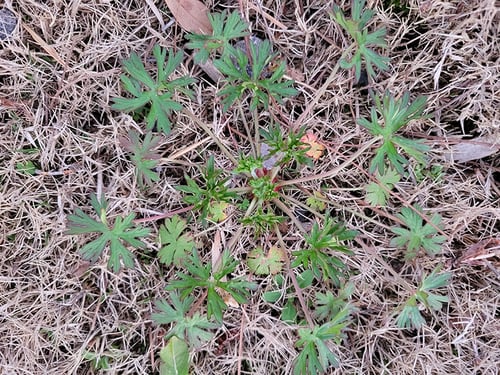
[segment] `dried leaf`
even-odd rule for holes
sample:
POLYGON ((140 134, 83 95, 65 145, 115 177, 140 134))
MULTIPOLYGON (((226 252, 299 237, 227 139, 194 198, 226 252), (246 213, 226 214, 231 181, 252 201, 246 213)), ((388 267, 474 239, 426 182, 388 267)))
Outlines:
POLYGON ((200 34, 212 34, 212 28, 208 16, 208 8, 201 2, 197 0, 165 0, 168 7, 172 13, 176 20, 185 31, 200 34))
POLYGON ((463 253, 461 257, 457 259, 456 264, 461 265, 465 264, 473 266, 481 265, 485 264, 489 258, 495 257, 500 257, 500 238, 490 238, 481 241, 475 244, 470 247, 463 253))
POLYGON ((452 146, 451 152, 445 155, 447 160, 457 162, 465 162, 480 159, 494 154, 500 151, 500 143, 497 136, 484 136, 469 140, 462 140, 458 143, 452 146))
POLYGON ((45 50, 46 53, 50 56, 63 67, 68 70, 68 66, 66 63, 60 56, 54 47, 45 42, 43 38, 38 35, 35 31, 25 24, 23 24, 23 26, 29 33, 40 47, 45 50))
POLYGON ((325 149, 324 145, 318 141, 318 136, 311 132, 307 132, 300 140, 300 141, 308 146, 310 146, 307 152, 306 151, 306 155, 314 159, 314 160, 318 160, 323 154, 325 149))

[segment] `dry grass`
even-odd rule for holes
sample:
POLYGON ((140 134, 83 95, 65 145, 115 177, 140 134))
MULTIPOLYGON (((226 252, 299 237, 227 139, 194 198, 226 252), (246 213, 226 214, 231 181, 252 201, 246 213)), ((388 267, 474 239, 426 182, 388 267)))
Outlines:
MULTIPOLYGON (((144 194, 136 186, 132 167, 118 141, 131 127, 140 128, 130 117, 110 110, 110 98, 122 94, 119 82, 120 62, 133 51, 148 57, 154 43, 181 48, 184 42, 182 30, 170 22, 170 13, 162 1, 155 2, 163 18, 160 23, 149 1, 6 1, 6 5, 22 20, 11 39, 0 42, 0 211, 0 374, 96 374, 83 354, 88 351, 110 358, 112 374, 154 374, 158 368, 158 352, 164 343, 164 329, 151 323, 152 300, 165 295, 163 287, 174 271, 162 267, 151 253, 157 247, 152 235, 136 269, 110 274, 103 259, 91 266, 82 261, 77 251, 89 238, 65 235, 66 217, 76 207, 88 208, 90 192, 105 192, 113 216, 133 212, 145 217, 183 207, 180 194, 174 190, 185 172, 198 173, 194 165, 204 163, 207 150, 216 150, 210 139, 187 117, 180 115, 161 149, 165 158, 185 148, 177 163, 162 162, 162 181, 144 194), (32 176, 16 170, 16 164, 32 160, 42 172, 32 176), (199 140, 202 145, 192 150, 188 147, 199 140)), ((380 74, 373 87, 399 94, 406 90, 429 96, 431 119, 415 122, 406 132, 427 138, 435 151, 432 163, 445 166, 442 181, 409 181, 397 187, 400 204, 418 203, 443 215, 447 240, 442 254, 434 259, 423 257, 410 264, 402 264, 401 254, 388 247, 391 208, 375 212, 366 209, 360 188, 369 180, 365 170, 371 157, 368 152, 330 179, 304 184, 310 191, 324 185, 337 215, 361 233, 349 265, 357 270, 354 300, 358 309, 343 345, 336 349, 342 364, 333 374, 497 374, 500 361, 499 280, 487 267, 454 268, 447 309, 428 317, 428 324, 421 332, 395 329, 394 312, 423 273, 458 256, 470 245, 498 234, 500 228, 499 155, 455 166, 439 157, 460 134, 491 134, 500 139, 500 94, 498 41, 500 18, 494 0, 458 1, 410 0, 409 16, 399 16, 377 0, 368 4, 377 10, 377 24, 387 26, 392 70, 380 74), (351 212, 366 212, 371 222, 351 212)), ((329 1, 266 1, 242 6, 244 17, 251 22, 253 31, 271 39, 296 76, 301 94, 282 107, 273 109, 283 121, 293 122, 314 98, 349 41, 328 17, 329 1)), ((249 305, 230 310, 214 341, 193 354, 193 374, 290 374, 296 352, 296 331, 270 314, 271 308, 255 296, 249 305)), ((319 173, 338 166, 370 137, 352 118, 367 115, 368 98, 352 85, 352 73, 341 70, 302 124, 320 134, 330 150, 313 171, 319 173)), ((215 94, 218 87, 203 76, 201 71, 187 59, 180 72, 198 77, 195 100, 186 104, 205 123, 213 124, 214 131, 231 150, 238 150, 228 130, 238 126, 233 113, 222 114, 215 94)), ((221 234, 222 244, 229 242, 239 223, 234 218, 197 236, 210 249, 216 228, 221 234)), ((244 234, 234 250, 237 257, 245 254, 252 242, 244 234)), ((232 164, 221 154, 215 157, 219 167, 230 169, 232 164)), ((223 10, 224 4, 209 2, 210 9, 223 10)), ((156 234, 156 223, 147 223, 156 234)))

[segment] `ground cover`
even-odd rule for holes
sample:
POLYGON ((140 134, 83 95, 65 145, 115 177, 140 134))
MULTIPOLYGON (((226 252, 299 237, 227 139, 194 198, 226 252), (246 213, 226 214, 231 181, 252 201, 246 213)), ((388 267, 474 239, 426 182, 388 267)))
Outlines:
POLYGON ((433 1, 387 2, 314 2, 206 2, 215 19, 215 39, 208 36, 211 26, 197 11, 181 18, 175 1, 38 2, 29 0, 5 5, 18 17, 16 28, 0 42, 0 128, 0 201, 3 217, 0 227, 0 374, 118 373, 138 374, 169 373, 159 353, 172 365, 171 353, 179 353, 178 366, 187 360, 192 374, 278 374, 307 373, 412 374, 417 373, 496 374, 500 358, 498 312, 499 205, 498 14, 493 1, 455 2, 433 1))

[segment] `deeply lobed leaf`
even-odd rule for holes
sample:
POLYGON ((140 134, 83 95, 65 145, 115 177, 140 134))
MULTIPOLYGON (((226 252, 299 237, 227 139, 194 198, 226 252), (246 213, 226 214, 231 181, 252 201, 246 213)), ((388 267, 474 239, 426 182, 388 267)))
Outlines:
POLYGON ((107 203, 103 196, 100 203, 95 194, 91 194, 91 200, 92 206, 96 211, 101 221, 97 221, 86 214, 80 209, 76 209, 75 214, 68 216, 68 227, 67 234, 99 233, 100 237, 84 245, 79 251, 84 259, 94 262, 100 257, 105 248, 108 243, 110 244, 110 257, 107 265, 115 272, 119 271, 122 263, 127 268, 134 268, 134 258, 132 254, 123 244, 124 243, 136 248, 144 247, 145 245, 139 238, 147 236, 150 232, 147 228, 136 227, 132 222, 135 216, 132 212, 126 218, 116 217, 114 226, 110 227, 107 220, 106 211, 107 203))

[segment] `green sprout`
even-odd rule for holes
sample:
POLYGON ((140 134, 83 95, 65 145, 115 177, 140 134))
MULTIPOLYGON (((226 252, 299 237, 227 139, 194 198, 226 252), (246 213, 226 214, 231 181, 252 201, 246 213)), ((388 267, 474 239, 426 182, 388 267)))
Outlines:
POLYGON ((350 255, 354 253, 341 243, 347 240, 353 239, 356 235, 356 231, 347 230, 341 225, 335 222, 331 217, 327 216, 323 228, 322 228, 315 222, 310 234, 305 236, 305 240, 308 245, 306 249, 293 252, 292 254, 296 257, 292 263, 292 267, 302 266, 307 269, 310 268, 313 272, 316 278, 321 278, 325 281, 329 279, 333 281, 335 285, 339 285, 341 277, 345 276, 346 265, 337 257, 332 255, 330 251, 335 251, 350 255))
POLYGON ((223 53, 227 51, 231 46, 230 42, 235 39, 248 35, 248 26, 241 18, 237 11, 231 13, 226 17, 227 13, 225 11, 221 13, 214 13, 207 15, 212 26, 212 35, 189 34, 185 37, 191 41, 186 44, 187 48, 198 50, 194 56, 195 63, 205 63, 213 51, 222 50, 223 53))
POLYGON ((299 333, 300 339, 296 342, 296 346, 301 348, 300 355, 296 358, 293 373, 295 375, 311 375, 322 374, 331 366, 338 366, 339 363, 337 358, 327 345, 326 341, 333 340, 339 345, 343 337, 342 331, 349 323, 348 319, 350 314, 350 308, 347 306, 335 315, 332 320, 320 326, 316 326, 312 329, 306 328, 299 329, 299 333))
POLYGON ((136 215, 132 213, 125 218, 117 217, 112 227, 108 222, 106 211, 108 203, 103 196, 100 203, 95 194, 91 194, 91 204, 101 221, 96 221, 77 207, 75 214, 68 216, 68 227, 67 234, 101 233, 100 237, 86 244, 79 251, 82 255, 84 259, 94 262, 100 257, 105 248, 108 243, 110 244, 110 258, 107 265, 115 272, 119 271, 121 267, 120 260, 122 260, 125 268, 134 268, 134 258, 131 252, 126 248, 122 242, 126 243, 136 248, 144 247, 146 245, 139 238, 147 236, 150 231, 146 228, 135 227, 132 221, 136 215))
POLYGON ((184 265, 188 273, 180 272, 176 273, 179 279, 171 281, 167 286, 167 290, 176 290, 180 291, 182 299, 188 296, 196 289, 201 289, 207 291, 207 314, 209 319, 213 315, 218 323, 222 323, 223 312, 227 307, 226 303, 220 293, 222 291, 233 298, 237 303, 242 304, 246 303, 249 295, 249 291, 256 289, 256 284, 245 280, 245 277, 241 277, 226 279, 228 275, 234 272, 239 262, 235 259, 226 250, 222 255, 220 269, 214 270, 211 263, 203 265, 195 249, 191 256, 184 265))
POLYGON ((451 273, 446 273, 438 274, 440 268, 436 268, 430 275, 426 276, 424 275, 422 282, 416 293, 409 298, 397 318, 396 321, 397 326, 401 328, 420 328, 425 323, 425 319, 420 312, 419 303, 421 304, 431 311, 440 311, 444 303, 449 301, 448 297, 432 293, 430 291, 447 286, 452 275, 451 273))
POLYGON ((424 153, 428 151, 429 147, 424 144, 422 140, 413 140, 394 134, 399 130, 413 120, 423 118, 423 114, 426 104, 426 96, 420 96, 410 104, 410 97, 407 91, 401 99, 397 100, 387 92, 386 92, 382 98, 377 94, 374 98, 376 106, 371 108, 371 120, 363 119, 359 119, 359 124, 367 129, 373 136, 381 136, 383 140, 383 144, 379 147, 373 160, 370 166, 370 172, 377 170, 383 175, 385 170, 385 158, 387 157, 390 163, 401 176, 405 174, 404 167, 409 161, 397 151, 397 145, 420 163, 425 163, 426 159, 424 153), (378 119, 377 111, 381 114, 382 118, 378 119))
POLYGON ((397 227, 391 228, 391 231, 397 235, 391 241, 391 246, 406 247, 405 259, 410 260, 416 257, 420 249, 424 249, 429 255, 435 255, 440 251, 441 245, 447 238, 441 235, 436 235, 441 221, 441 216, 437 214, 433 215, 430 219, 430 223, 423 224, 423 219, 418 213, 422 213, 422 208, 416 204, 414 208, 403 207, 400 214, 396 216, 405 223, 408 229, 397 227))
POLYGON ((271 52, 271 45, 269 41, 265 40, 259 43, 250 42, 250 57, 242 49, 231 47, 221 58, 214 61, 214 64, 219 71, 226 76, 227 85, 217 94, 223 97, 224 112, 237 100, 241 100, 246 92, 251 93, 250 105, 250 109, 255 110, 260 103, 267 109, 269 105, 271 98, 282 105, 284 98, 294 96, 299 92, 291 86, 295 83, 291 80, 282 80, 285 72, 285 64, 283 61, 273 72, 269 72, 269 65, 277 56, 271 52))
POLYGON ((230 200, 236 197, 235 193, 228 190, 226 183, 228 179, 221 177, 222 171, 215 168, 214 162, 214 158, 211 156, 208 160, 206 169, 203 172, 201 177, 204 183, 200 185, 188 176, 185 176, 187 185, 181 185, 176 187, 177 190, 186 193, 184 200, 186 203, 194 205, 194 209, 201 210, 201 219, 204 221, 212 212, 212 208, 215 203, 224 202, 230 202, 230 200))
POLYGON ((201 346, 212 338, 213 334, 210 330, 217 328, 219 325, 209 320, 196 311, 192 316, 189 316, 189 312, 194 300, 194 296, 188 296, 183 299, 174 291, 170 295, 171 304, 167 301, 163 299, 156 302, 156 307, 159 312, 152 314, 152 320, 159 324, 171 324, 171 328, 166 336, 167 339, 174 336, 186 341, 191 345, 196 348, 201 346))
POLYGON ((156 60, 157 66, 156 80, 152 78, 137 54, 132 53, 129 59, 125 60, 123 64, 126 74, 121 74, 121 79, 124 89, 132 94, 133 98, 114 98, 113 109, 126 112, 135 112, 139 110, 145 109, 147 113, 146 118, 146 123, 147 129, 152 130, 155 126, 160 130, 167 134, 171 132, 171 126, 170 115, 175 111, 180 111, 183 107, 174 98, 175 92, 178 91, 192 98, 194 93, 187 87, 196 80, 186 76, 169 81, 168 78, 181 63, 183 55, 182 51, 174 53, 172 49, 168 49, 168 59, 167 56, 167 51, 156 44, 153 49, 153 54, 156 60))
POLYGON ((361 76, 362 62, 364 59, 367 75, 372 78, 376 75, 373 66, 375 66, 382 71, 388 69, 389 59, 374 52, 369 46, 382 47, 388 46, 384 39, 386 31, 384 27, 371 33, 365 28, 371 20, 374 14, 373 10, 367 9, 363 10, 365 4, 365 0, 354 0, 352 6, 351 19, 346 19, 343 12, 339 6, 334 5, 332 16, 339 25, 347 31, 354 40, 354 44, 348 50, 354 49, 354 54, 350 60, 343 56, 340 61, 340 66, 345 69, 355 68, 355 82, 359 82, 361 76))

